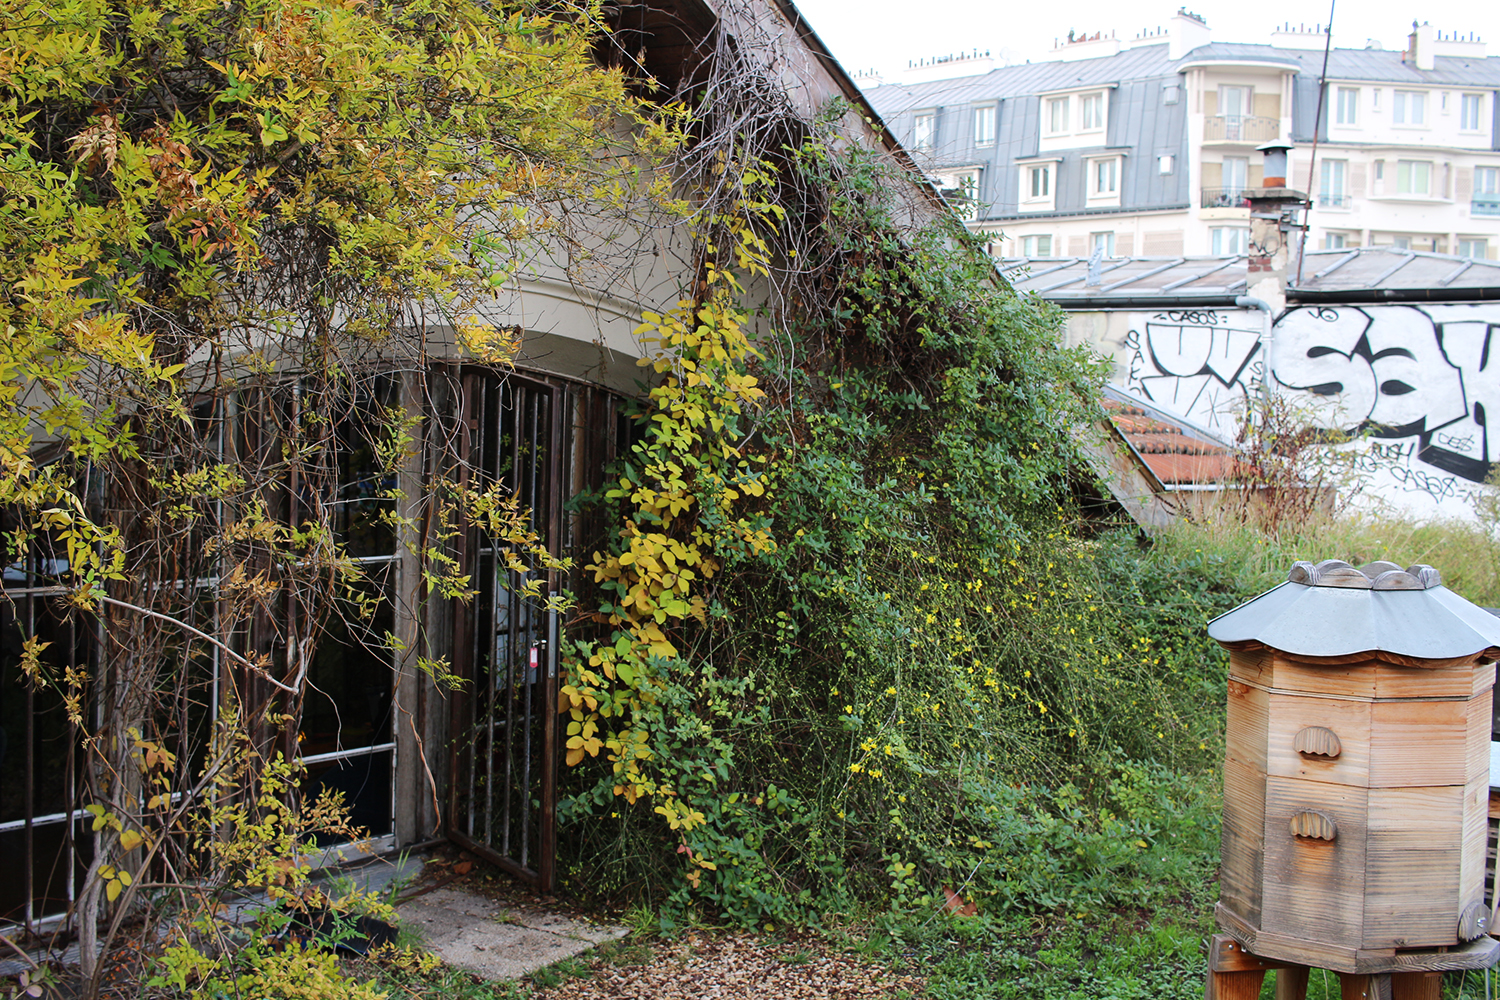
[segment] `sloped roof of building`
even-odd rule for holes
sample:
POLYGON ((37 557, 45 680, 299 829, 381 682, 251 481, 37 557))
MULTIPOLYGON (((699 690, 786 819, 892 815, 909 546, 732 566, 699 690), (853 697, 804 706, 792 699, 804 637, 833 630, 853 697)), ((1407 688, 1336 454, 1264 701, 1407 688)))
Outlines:
POLYGON ((1201 295, 1215 298, 1243 294, 1247 286, 1247 258, 1241 255, 1221 257, 1131 257, 1102 260, 1091 280, 1090 258, 1007 259, 999 262, 1001 272, 1017 290, 1034 292, 1061 304, 1070 299, 1093 298, 1112 295, 1127 297, 1146 295, 1201 295))
POLYGON ((1500 289, 1500 262, 1458 257, 1452 255, 1404 250, 1381 246, 1338 250, 1308 251, 1304 256, 1301 280, 1293 292, 1358 291, 1392 289, 1500 289))
POLYGON ((1168 45, 1164 43, 1130 49, 1111 56, 1073 61, 1058 60, 1001 67, 979 75, 911 84, 893 82, 868 90, 869 99, 883 115, 893 115, 915 108, 1030 95, 1093 85, 1105 85, 1122 80, 1174 75, 1176 71, 1174 62, 1168 58, 1168 45))
MULTIPOLYGON (((1089 258, 1004 259, 998 263, 1001 273, 1019 291, 1033 292, 1066 307, 1070 301, 1138 300, 1151 297, 1200 297, 1218 300, 1247 292, 1247 257, 1133 257, 1102 260, 1091 280, 1089 258)), ((1460 295, 1465 290, 1494 293, 1500 290, 1500 262, 1381 246, 1331 250, 1310 250, 1305 253, 1301 282, 1288 289, 1288 298, 1295 300, 1299 294, 1361 293, 1375 291, 1429 291, 1460 295)))
MULTIPOLYGON (((1333 48, 1329 54, 1328 79, 1337 80, 1463 86, 1480 86, 1500 84, 1500 57, 1473 57, 1435 56, 1433 70, 1420 70, 1415 65, 1403 61, 1401 50, 1333 48)), ((1213 42, 1190 51, 1178 63, 1178 67, 1205 62, 1245 60, 1282 62, 1316 79, 1321 73, 1324 51, 1287 49, 1263 44, 1213 42)))
POLYGON ((1223 482, 1234 470, 1235 459, 1231 448, 1200 432, 1184 420, 1150 406, 1112 387, 1106 387, 1103 404, 1108 416, 1139 458, 1162 484, 1169 488, 1187 485, 1202 485, 1223 482))
MULTIPOLYGON (((1170 76, 1193 64, 1246 61, 1283 64, 1289 69, 1316 79, 1322 70, 1323 51, 1280 48, 1267 44, 1213 42, 1193 49, 1176 61, 1169 59, 1167 43, 1133 47, 1109 56, 1069 61, 1056 60, 1001 67, 982 74, 911 84, 892 82, 868 90, 869 98, 882 115, 893 115, 916 108, 1002 99, 1136 79, 1170 76)), ((1400 50, 1353 49, 1335 48, 1329 54, 1328 79, 1338 80, 1461 86, 1500 86, 1500 57, 1435 56, 1433 70, 1421 70, 1403 60, 1400 50)))

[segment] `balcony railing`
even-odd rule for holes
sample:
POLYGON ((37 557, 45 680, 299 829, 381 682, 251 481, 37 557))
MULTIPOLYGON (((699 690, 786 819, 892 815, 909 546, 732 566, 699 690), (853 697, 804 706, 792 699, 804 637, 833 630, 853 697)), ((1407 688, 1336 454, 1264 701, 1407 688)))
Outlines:
POLYGON ((1317 204, 1321 207, 1328 208, 1347 209, 1351 207, 1352 199, 1349 194, 1335 194, 1324 192, 1317 197, 1317 204))
POLYGON ((1259 116, 1237 115, 1216 115, 1206 117, 1205 124, 1204 141, 1219 141, 1259 143, 1279 138, 1279 119, 1259 116))
POLYGON ((1473 194, 1471 204, 1471 216, 1500 216, 1500 194, 1473 194))
POLYGON ((1229 187, 1202 187, 1202 195, 1200 203, 1202 208, 1249 208, 1249 203, 1244 186, 1233 186, 1229 187))

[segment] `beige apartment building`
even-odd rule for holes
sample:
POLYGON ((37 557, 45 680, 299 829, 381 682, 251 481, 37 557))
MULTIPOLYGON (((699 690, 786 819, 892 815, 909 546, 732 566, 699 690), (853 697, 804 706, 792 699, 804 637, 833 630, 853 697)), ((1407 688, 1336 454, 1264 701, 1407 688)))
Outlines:
POLYGON ((992 252, 1004 257, 1233 255, 1247 252, 1250 223, 1243 191, 1263 184, 1263 145, 1290 143, 1287 185, 1312 196, 1306 216, 1308 249, 1383 246, 1495 259, 1500 252, 1500 153, 1496 124, 1500 58, 1486 56, 1484 42, 1415 23, 1403 49, 1332 48, 1322 86, 1325 32, 1284 27, 1263 44, 1215 42, 1204 19, 1181 9, 1164 28, 1125 40, 1103 34, 1059 39, 1051 60, 997 68, 986 56, 950 57, 916 65, 899 81, 861 80, 867 94, 894 133, 961 207, 972 229, 993 236, 992 252))

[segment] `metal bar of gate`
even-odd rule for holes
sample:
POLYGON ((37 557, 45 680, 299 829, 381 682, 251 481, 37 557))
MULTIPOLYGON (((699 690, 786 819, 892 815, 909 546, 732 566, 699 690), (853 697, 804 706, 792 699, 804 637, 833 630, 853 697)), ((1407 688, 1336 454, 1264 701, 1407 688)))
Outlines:
MULTIPOLYGON (((556 809, 559 747, 557 702, 558 696, 558 664, 560 653, 560 623, 556 610, 549 606, 547 618, 546 670, 539 687, 542 718, 541 773, 538 874, 541 890, 552 891, 556 880, 556 809)), ((570 414, 568 390, 556 389, 551 396, 550 424, 549 483, 553 491, 548 508, 547 544, 554 554, 559 554, 568 546, 563 521, 563 500, 566 496, 567 420, 570 414)), ((549 570, 548 599, 558 596, 562 583, 556 570, 549 570)))
MULTIPOLYGON (((25 901, 23 915, 27 933, 33 933, 35 887, 34 883, 35 863, 34 816, 35 808, 35 685, 26 684, 26 730, 24 807, 25 829, 24 837, 25 869, 24 877, 25 901)), ((35 637, 35 595, 28 595, 26 599, 27 636, 35 637)), ((35 579, 28 566, 28 583, 33 583, 35 579)), ((35 559, 35 554, 26 557, 29 562, 35 559)))
MULTIPOLYGON (((529 868, 532 824, 531 807, 531 778, 533 713, 535 680, 531 668, 536 649, 536 610, 528 603, 526 610, 527 633, 529 641, 518 691, 522 703, 523 729, 521 740, 512 742, 513 749, 519 749, 521 756, 521 779, 520 862, 529 868)), ((532 391, 529 418, 529 505, 535 526, 537 514, 546 500, 542 493, 541 472, 541 431, 546 400, 544 393, 532 391)), ((544 544, 550 544, 550 538, 543 537, 544 544)))
MULTIPOLYGON (((496 639, 501 602, 501 594, 498 582, 499 551, 495 538, 486 538, 491 564, 491 612, 489 625, 483 638, 486 645, 487 670, 482 715, 485 736, 484 745, 485 773, 484 843, 493 843, 495 741, 495 713, 497 676, 501 666, 498 646, 496 639)), ((486 454, 493 447, 495 465, 493 473, 496 480, 501 478, 504 415, 506 411, 506 388, 502 383, 495 391, 494 413, 486 412, 480 432, 486 436, 486 454), (490 434, 492 423, 497 433, 490 434)))

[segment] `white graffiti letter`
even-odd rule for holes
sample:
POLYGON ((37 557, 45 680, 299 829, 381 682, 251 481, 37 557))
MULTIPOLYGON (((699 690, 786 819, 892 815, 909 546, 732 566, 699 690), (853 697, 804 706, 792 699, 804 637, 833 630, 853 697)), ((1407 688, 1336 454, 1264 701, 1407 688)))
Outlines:
POLYGON ((1376 402, 1377 386, 1375 375, 1367 361, 1354 353, 1369 324, 1368 318, 1358 309, 1310 309, 1293 309, 1281 318, 1274 327, 1273 375, 1281 386, 1304 394, 1317 423, 1324 427, 1351 429, 1368 420, 1376 402))
POLYGON ((1460 372, 1445 358, 1432 320, 1417 308, 1406 306, 1390 306, 1370 309, 1372 321, 1366 335, 1379 394, 1369 419, 1390 429, 1407 429, 1409 433, 1429 432, 1464 418, 1468 411, 1460 372))

